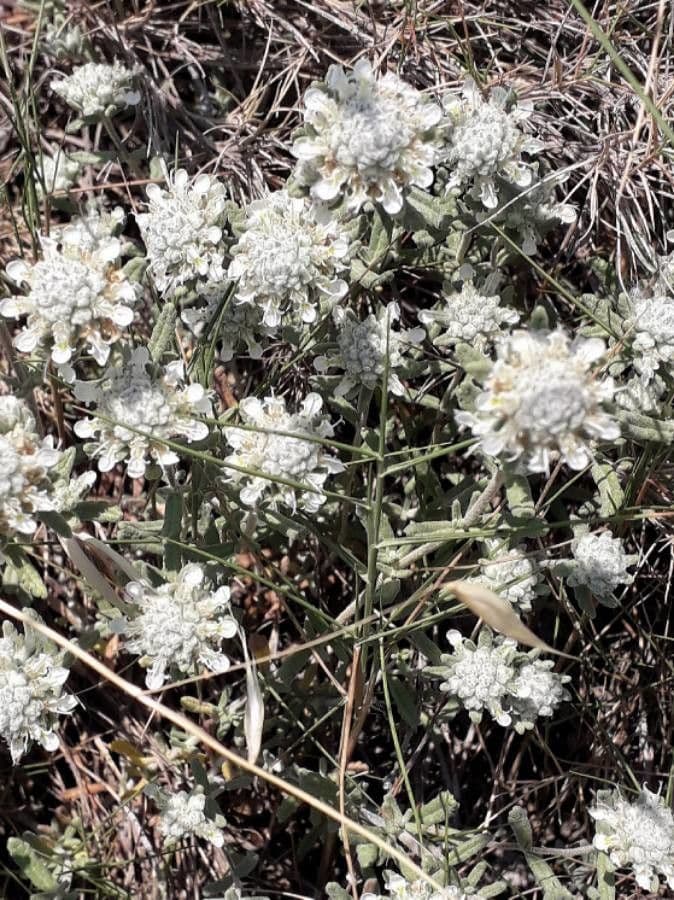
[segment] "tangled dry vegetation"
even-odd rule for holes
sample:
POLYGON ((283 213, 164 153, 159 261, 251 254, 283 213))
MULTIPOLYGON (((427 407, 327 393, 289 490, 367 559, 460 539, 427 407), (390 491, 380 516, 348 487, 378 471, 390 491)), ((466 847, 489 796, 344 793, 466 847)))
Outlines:
POLYGON ((622 898, 668 896, 674 888, 671 621, 674 335, 672 6, 666 0, 613 2, 424 0, 195 0, 0 1, 0 249, 0 547, 2 558, 0 681, 2 896, 13 899, 306 897, 458 900, 473 896, 622 898))

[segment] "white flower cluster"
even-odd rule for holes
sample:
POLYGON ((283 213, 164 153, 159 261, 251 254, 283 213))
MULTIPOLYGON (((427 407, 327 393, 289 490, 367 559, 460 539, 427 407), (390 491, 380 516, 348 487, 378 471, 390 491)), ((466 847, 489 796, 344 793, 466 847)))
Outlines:
POLYGON ((481 560, 479 575, 468 580, 484 585, 506 599, 520 612, 531 611, 532 602, 536 595, 538 586, 544 578, 535 560, 526 554, 524 547, 517 546, 507 550, 497 543, 488 547, 491 559, 481 560))
POLYGON ((663 291, 652 295, 634 294, 631 299, 631 315, 626 321, 627 336, 631 343, 634 367, 646 384, 652 381, 658 371, 670 374, 674 371, 674 296, 663 291))
POLYGON ((516 324, 519 319, 519 313, 511 308, 501 306, 501 297, 496 293, 490 293, 493 284, 488 278, 485 284, 478 290, 470 280, 464 282, 460 292, 455 292, 449 284, 445 285, 441 302, 437 307, 419 312, 419 321, 427 327, 436 323, 443 329, 437 336, 432 338, 434 344, 441 347, 459 342, 465 342, 480 346, 488 340, 501 332, 502 327, 516 324))
POLYGON ((521 459, 530 472, 548 472, 552 461, 559 458, 573 469, 580 470, 592 460, 591 440, 614 440, 620 436, 619 426, 601 406, 614 397, 613 379, 597 377, 590 368, 606 351, 601 339, 576 339, 572 343, 562 329, 551 332, 519 330, 498 342, 496 361, 477 399, 474 412, 460 412, 455 415, 458 422, 471 427, 485 453, 511 460, 521 459))
POLYGON ((180 169, 171 174, 164 172, 168 186, 164 189, 155 183, 147 186, 148 210, 135 216, 146 249, 151 271, 158 289, 171 293, 182 287, 195 288, 200 295, 216 290, 225 278, 225 251, 223 235, 227 220, 227 197, 224 185, 213 176, 203 173, 191 181, 186 170, 180 169))
POLYGON ((538 717, 551 717, 558 705, 570 697, 563 686, 571 678, 551 671, 553 662, 537 659, 537 651, 526 653, 519 652, 514 641, 499 635, 495 637, 488 628, 481 628, 477 645, 464 637, 456 630, 451 630, 447 636, 454 649, 452 654, 442 654, 440 666, 429 668, 427 673, 443 678, 440 689, 458 700, 473 721, 480 722, 485 709, 501 726, 512 726, 518 733, 533 728, 538 717))
POLYGON ((137 74, 120 63, 116 60, 112 65, 89 62, 74 69, 71 75, 51 83, 51 89, 82 116, 95 118, 110 117, 127 108, 137 105, 142 96, 133 86, 137 74))
POLYGON ((67 192, 74 184, 81 172, 81 164, 59 149, 54 156, 43 155, 41 161, 41 179, 36 179, 36 188, 38 197, 67 192))
POLYGON ((334 392, 336 396, 347 396, 357 387, 363 386, 371 390, 381 383, 388 366, 388 390, 396 396, 402 396, 405 390, 397 371, 404 365, 404 354, 406 346, 420 343, 425 336, 424 329, 394 330, 393 325, 400 317, 400 309, 396 303, 390 303, 378 311, 377 315, 371 314, 361 322, 352 311, 336 308, 333 315, 339 330, 337 336, 338 353, 330 356, 318 356, 313 363, 317 371, 324 372, 331 368, 344 369, 344 375, 334 392))
POLYGON ((599 533, 586 533, 575 539, 572 545, 573 560, 567 583, 572 586, 586 586, 603 604, 613 606, 617 604, 613 593, 619 585, 630 585, 635 578, 626 569, 636 562, 637 556, 626 554, 621 541, 606 531, 599 533))
POLYGON ((8 743, 13 763, 18 763, 32 741, 36 741, 48 751, 56 751, 59 741, 54 729, 59 715, 69 714, 77 704, 76 697, 63 693, 63 686, 69 675, 69 670, 60 665, 62 658, 56 654, 34 629, 26 625, 22 636, 9 621, 4 621, 0 641, 0 734, 8 743))
POLYGON ((111 470, 118 462, 127 461, 127 473, 131 478, 143 477, 148 463, 148 457, 162 467, 179 462, 179 456, 162 442, 183 436, 189 443, 207 438, 209 428, 197 415, 211 415, 212 407, 205 390, 198 384, 185 385, 182 362, 169 363, 156 378, 148 371, 149 353, 145 346, 133 350, 129 356, 106 370, 99 382, 75 382, 74 393, 78 400, 97 405, 92 418, 81 419, 75 425, 74 431, 79 437, 95 439, 86 449, 98 458, 98 469, 102 472, 111 470))
POLYGON ((49 349, 52 360, 57 364, 66 364, 77 351, 85 347, 99 364, 106 364, 110 351, 110 345, 120 338, 122 330, 134 320, 132 307, 139 297, 137 287, 128 280, 119 265, 124 245, 112 232, 123 219, 122 209, 108 216, 91 211, 87 216, 74 218, 62 231, 58 239, 43 236, 41 240, 42 258, 32 265, 20 259, 9 262, 6 270, 8 277, 18 285, 26 285, 27 294, 10 296, 0 302, 0 314, 8 318, 27 317, 26 325, 15 337, 14 343, 21 352, 30 353, 43 343, 49 349))
POLYGON ((531 166, 522 160, 521 153, 533 154, 543 148, 541 142, 524 134, 518 125, 531 114, 531 107, 521 104, 509 108, 510 92, 502 87, 494 87, 488 100, 484 101, 476 84, 471 78, 465 82, 461 98, 447 97, 444 104, 447 115, 447 137, 446 161, 451 173, 447 188, 473 183, 473 195, 490 210, 498 206, 498 177, 519 187, 527 187, 532 183, 533 175, 531 166))
POLYGON ((216 847, 222 847, 224 843, 224 836, 222 828, 225 824, 224 816, 218 815, 213 819, 208 818, 205 813, 206 797, 201 787, 197 786, 190 791, 179 791, 169 795, 162 791, 153 796, 160 810, 160 830, 165 839, 165 847, 170 847, 189 837, 198 837, 204 839, 216 847))
POLYGON ((384 871, 385 896, 368 892, 362 894, 361 900, 469 900, 468 895, 460 888, 456 886, 448 886, 439 890, 434 888, 423 880, 409 881, 398 874, 391 871, 384 871))
POLYGON ((633 870, 637 883, 643 890, 658 894, 660 885, 659 876, 664 876, 670 888, 674 891, 674 818, 663 798, 644 787, 636 800, 631 802, 624 798, 619 789, 598 791, 596 806, 589 811, 597 823, 597 830, 593 842, 597 849, 608 854, 611 861, 617 868, 629 867, 633 870))
POLYGON ((227 427, 226 440, 235 451, 224 458, 226 464, 251 470, 251 474, 233 469, 228 474, 233 481, 243 483, 239 498, 246 506, 255 506, 265 494, 270 494, 272 505, 280 503, 295 510, 297 506, 310 513, 316 512, 325 501, 323 486, 328 476, 345 470, 343 464, 327 451, 319 439, 332 437, 333 428, 325 417, 321 415, 322 401, 318 394, 312 392, 305 398, 298 413, 288 413, 284 399, 271 396, 262 401, 256 398, 246 398, 238 405, 241 419, 246 428, 227 427), (301 489, 274 480, 280 479, 301 483, 301 489), (303 436, 313 439, 304 441, 303 436))
POLYGON ((32 535, 37 527, 36 514, 54 509, 53 485, 48 472, 60 461, 61 453, 53 447, 53 440, 49 437, 42 439, 38 436, 35 419, 24 402, 12 396, 0 396, 0 536, 7 537, 16 533, 32 535))
POLYGON ((128 599, 140 612, 128 621, 120 620, 115 623, 115 629, 127 635, 126 650, 141 656, 140 663, 147 668, 146 683, 149 689, 159 689, 167 679, 169 669, 186 676, 197 674, 200 665, 214 672, 223 672, 230 666, 229 658, 219 649, 223 640, 232 638, 237 634, 238 626, 231 614, 229 588, 223 586, 214 591, 207 585, 203 568, 197 564, 188 564, 182 568, 174 580, 163 584, 156 588, 141 582, 131 582, 125 587, 128 599))
POLYGON ((440 107, 390 72, 378 78, 368 61, 360 60, 348 74, 337 64, 329 68, 324 83, 310 88, 304 95, 304 134, 296 139, 291 150, 299 161, 294 173, 297 183, 308 187, 314 200, 330 202, 345 201, 346 210, 357 211, 368 201, 379 202, 388 213, 395 214, 402 209, 405 190, 413 185, 427 189, 433 182, 432 166, 439 160, 441 145, 436 128, 442 116, 440 107))
POLYGON ((262 311, 262 323, 272 330, 289 320, 292 324, 315 322, 320 299, 324 298, 332 305, 347 293, 348 285, 339 275, 348 264, 349 237, 336 220, 323 208, 309 204, 304 198, 291 198, 284 189, 248 205, 240 239, 231 249, 232 260, 227 273, 228 277, 237 282, 235 298, 237 303, 257 305, 262 311))

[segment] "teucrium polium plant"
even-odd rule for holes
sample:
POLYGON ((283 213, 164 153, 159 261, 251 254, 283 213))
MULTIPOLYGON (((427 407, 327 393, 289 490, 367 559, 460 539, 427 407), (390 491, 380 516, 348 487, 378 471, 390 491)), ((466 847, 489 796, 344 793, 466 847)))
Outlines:
MULTIPOLYGON (((248 65, 234 39, 224 67, 200 45, 221 26, 252 28, 244 55, 256 52, 259 11, 177 2, 172 40, 162 40, 154 8, 118 23, 60 1, 41 4, 31 52, 9 40, 8 72, 29 56, 31 68, 10 82, 18 160, 6 188, 12 223, 2 238, 11 249, 0 289, 0 573, 3 609, 28 620, 22 633, 7 619, 0 638, 0 732, 19 771, 20 801, 6 795, 28 820, 36 812, 32 784, 47 785, 60 804, 54 821, 12 836, 7 851, 39 896, 131 890, 131 868, 163 895, 250 897, 257 879, 288 895, 313 892, 314 862, 332 900, 462 900, 510 893, 611 900, 616 868, 646 892, 674 886, 674 824, 667 791, 623 794, 625 775, 668 771, 662 641, 669 640, 660 551, 669 542, 674 344, 674 258, 661 234, 649 252, 644 234, 661 211, 634 214, 633 176, 652 181, 657 141, 640 157, 638 127, 622 161, 622 143, 601 139, 594 169, 571 157, 588 123, 574 91, 596 89, 597 78, 566 78, 567 58, 550 57, 550 79, 538 80, 526 66, 511 74, 497 25, 468 13, 460 31, 419 7, 418 16, 332 4, 330 12, 278 10, 259 72, 248 65), (297 66, 283 61, 298 33, 318 16, 326 34, 348 14, 350 41, 365 21, 378 55, 317 70, 318 60, 346 55, 316 31, 297 66), (623 172, 609 259, 601 256, 609 207, 594 200, 608 160, 623 172), (430 56, 421 45, 444 30, 464 48, 447 69, 445 43, 430 56), (43 619, 72 644, 69 656, 37 632, 43 619), (71 72, 44 80, 44 54, 71 72), (113 836, 121 829, 134 858, 122 862, 113 836), (108 667, 90 679, 87 653, 108 667), (518 844, 504 843, 505 808, 518 844), (573 101, 574 125, 556 116, 573 101), (120 705, 117 676, 132 683, 120 705), (47 108, 61 119, 33 123, 47 108), (639 229, 639 254, 625 252, 639 229), (111 856, 98 851, 112 834, 111 856)), ((669 120, 668 93, 654 76, 650 90, 669 120)))

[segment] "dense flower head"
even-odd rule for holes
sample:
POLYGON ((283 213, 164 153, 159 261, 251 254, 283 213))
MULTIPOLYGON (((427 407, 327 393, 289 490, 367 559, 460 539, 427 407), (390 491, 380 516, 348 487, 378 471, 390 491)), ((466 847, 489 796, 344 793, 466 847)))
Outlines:
POLYGON ((130 582, 126 587, 127 598, 138 610, 138 614, 125 621, 117 622, 115 628, 130 637, 126 644, 126 650, 141 656, 141 664, 148 669, 145 682, 150 689, 158 689, 166 680, 170 669, 181 675, 197 675, 200 665, 214 672, 223 672, 230 666, 229 658, 219 649, 223 640, 234 637, 239 629, 231 614, 229 588, 224 586, 214 590, 208 585, 203 568, 197 564, 188 564, 181 569, 174 580, 155 587, 143 582, 130 582))
POLYGON ((615 605, 614 592, 621 584, 630 585, 635 578, 626 569, 636 561, 636 557, 626 554, 620 539, 612 536, 608 531, 599 533, 586 533, 575 539, 572 545, 573 560, 567 582, 572 586, 586 586, 601 601, 609 605, 615 605))
POLYGON ((440 690, 448 694, 466 710, 473 721, 480 722, 485 710, 502 726, 512 726, 518 733, 533 728, 539 716, 551 717, 558 705, 570 697, 563 685, 571 679, 552 671, 553 662, 538 659, 538 651, 519 652, 513 639, 493 634, 489 628, 483 627, 479 634, 477 644, 465 638, 458 631, 452 630, 447 635, 454 652, 441 655, 441 665, 427 668, 427 674, 442 679, 440 690))
POLYGON ((573 469, 580 470, 592 460, 591 440, 595 439, 614 440, 620 435, 617 423, 601 406, 612 399, 614 391, 613 379, 594 376, 591 367, 606 351, 601 339, 576 339, 572 343, 563 330, 549 332, 519 330, 498 342, 497 359, 477 399, 474 412, 458 412, 457 422, 471 427, 485 453, 511 460, 521 460, 530 472, 548 472, 551 461, 559 458, 573 469))
POLYGON ((6 270, 8 277, 19 286, 26 286, 26 294, 17 294, 0 301, 0 314, 8 318, 26 317, 26 324, 16 336, 14 342, 19 351, 29 353, 42 345, 49 349, 51 359, 58 364, 68 363, 74 354, 84 347, 99 364, 107 362, 111 344, 119 339, 122 332, 133 320, 132 306, 138 300, 138 288, 126 278, 120 266, 122 243, 112 232, 124 218, 121 209, 117 215, 89 212, 86 216, 74 218, 58 237, 41 237, 42 258, 32 264, 20 259, 10 262, 6 270))
POLYGON ((636 800, 631 802, 623 797, 619 789, 598 791, 596 806, 589 811, 597 823, 597 830, 593 841, 595 848, 608 854, 612 863, 618 868, 631 867, 638 885, 645 891, 657 892, 660 886, 659 875, 664 876, 670 888, 674 890, 674 818, 671 810, 660 795, 653 793, 644 787, 636 800))
POLYGON ((467 79, 460 98, 450 97, 445 99, 445 111, 447 115, 447 134, 446 161, 451 173, 448 187, 461 186, 472 182, 474 196, 480 199, 485 207, 493 210, 498 204, 498 178, 511 182, 519 187, 528 187, 532 181, 532 168, 520 158, 522 153, 537 153, 542 147, 540 141, 527 136, 519 129, 519 124, 531 114, 531 108, 523 104, 510 106, 510 91, 500 87, 493 88, 488 100, 483 100, 478 87, 472 79, 467 79))
POLYGON ((307 186, 313 199, 330 203, 344 200, 347 210, 358 211, 368 200, 379 203, 392 215, 402 210, 405 190, 412 185, 427 189, 433 182, 432 167, 439 159, 440 145, 436 128, 442 114, 440 107, 391 72, 378 78, 367 60, 360 60, 349 73, 338 65, 330 66, 323 85, 311 87, 304 96, 305 134, 295 141, 291 151, 299 160, 294 173, 298 183, 307 186))
POLYGON ((506 551, 502 545, 489 548, 493 558, 481 560, 480 573, 469 580, 483 584, 507 600, 521 613, 531 610, 537 587, 543 578, 536 561, 526 554, 524 547, 518 546, 506 551))
POLYGON ((394 330, 393 325, 401 317, 397 303, 391 303, 360 321, 352 311, 339 308, 334 311, 334 318, 338 328, 337 341, 338 353, 328 356, 318 356, 314 362, 315 367, 320 373, 334 367, 344 369, 344 376, 334 391, 336 396, 348 395, 356 387, 363 386, 371 390, 382 383, 384 373, 388 370, 388 389, 396 396, 404 395, 404 387, 397 372, 404 364, 404 354, 406 346, 419 343, 425 336, 423 329, 394 330))
POLYGON ((674 370, 674 296, 670 293, 663 291, 651 296, 636 294, 631 299, 632 312, 626 323, 635 368, 645 382, 652 380, 659 369, 671 374, 674 370))
POLYGON ((511 724, 511 716, 506 710, 509 687, 515 676, 513 661, 516 654, 516 643, 510 639, 493 642, 491 632, 485 629, 480 634, 477 645, 463 637, 458 631, 453 630, 448 633, 448 639, 455 651, 450 655, 443 655, 442 662, 447 666, 446 679, 441 684, 439 689, 458 698, 463 706, 475 721, 480 721, 485 709, 503 727, 511 724))
POLYGON ((136 73, 117 61, 111 64, 88 62, 74 69, 70 75, 51 83, 52 90, 81 115, 85 117, 109 117, 124 109, 137 105, 142 95, 133 87, 136 73))
POLYGON ((212 406, 205 391, 199 384, 186 384, 183 364, 179 362, 169 363, 156 376, 148 370, 149 354, 145 347, 140 347, 106 370, 99 382, 76 381, 74 388, 75 397, 83 402, 95 404, 96 410, 91 417, 76 422, 74 431, 79 437, 95 439, 87 449, 97 457, 100 472, 110 471, 118 462, 127 461, 127 474, 134 478, 143 476, 150 459, 162 467, 179 462, 179 455, 161 442, 183 436, 189 442, 203 440, 208 434, 208 426, 197 417, 211 414, 212 406))
POLYGON ((0 734, 8 743, 13 763, 17 764, 33 740, 52 753, 58 748, 58 738, 54 730, 58 716, 71 713, 77 702, 74 696, 63 693, 63 686, 69 675, 69 670, 61 665, 62 656, 55 653, 46 641, 30 626, 24 626, 24 635, 20 634, 8 620, 2 626, 2 637, 0 641, 0 734))
POLYGON ((52 439, 38 436, 34 417, 24 402, 12 396, 0 396, 0 536, 7 537, 16 533, 30 535, 37 529, 37 513, 54 509, 53 485, 48 472, 60 461, 61 453, 54 448, 52 439))
POLYGON ((248 506, 255 506, 265 494, 271 495, 271 505, 281 504, 294 510, 298 506, 308 512, 316 512, 325 501, 323 486, 329 475, 343 471, 343 465, 321 444, 320 438, 332 438, 333 429, 326 417, 321 415, 322 401, 318 394, 310 392, 302 403, 299 412, 288 413, 284 399, 270 396, 262 400, 253 397, 242 400, 239 407, 242 423, 250 428, 227 428, 226 439, 234 451, 224 459, 227 464, 257 471, 259 475, 248 474, 232 469, 229 474, 232 480, 242 483, 240 494, 241 501, 248 506), (302 489, 276 482, 274 477, 307 485, 302 489), (303 435, 314 440, 303 440, 303 435))
POLYGON ((226 822, 220 814, 214 819, 208 818, 205 811, 206 797, 201 787, 198 786, 190 791, 179 791, 169 794, 160 791, 154 798, 160 809, 160 830, 165 839, 165 846, 169 847, 189 837, 200 837, 217 847, 223 847, 224 841, 222 827, 226 822))
POLYGON ((43 155, 41 159, 41 179, 36 179, 36 189, 39 197, 56 193, 67 192, 74 184, 81 172, 81 164, 59 149, 54 156, 43 155))
POLYGON ((420 322, 427 326, 437 323, 443 330, 432 340, 435 345, 442 346, 462 342, 484 344, 486 340, 501 332, 502 327, 516 324, 520 318, 518 312, 510 308, 501 306, 501 297, 496 293, 491 293, 493 282, 489 280, 478 290, 470 280, 464 282, 460 292, 456 292, 451 285, 446 284, 440 304, 431 309, 421 311, 418 316, 420 322))
POLYGON ((165 172, 167 184, 165 189, 156 184, 147 186, 148 212, 136 214, 136 218, 146 250, 151 272, 158 289, 171 293, 180 287, 193 288, 201 294, 211 291, 225 279, 225 251, 223 235, 227 220, 227 198, 225 186, 213 176, 203 173, 191 180, 186 170, 180 169, 171 174, 165 172))
POLYGON ((434 888, 427 882, 421 879, 410 881, 398 874, 391 871, 384 871, 384 877, 385 895, 380 895, 369 892, 362 893, 361 900, 469 900, 468 895, 460 888, 456 886, 448 886, 441 889, 434 888))
POLYGON ((242 233, 231 251, 232 259, 226 275, 236 282, 236 303, 257 305, 262 311, 262 323, 273 330, 286 321, 296 324, 315 322, 320 301, 322 297, 332 305, 346 294, 349 285, 339 276, 348 264, 349 244, 348 236, 336 219, 320 207, 310 205, 305 199, 291 197, 284 189, 250 204, 247 209, 242 233))
POLYGON ((561 703, 571 699, 569 692, 564 688, 564 684, 570 681, 570 676, 558 674, 552 670, 554 663, 550 660, 534 659, 520 666, 510 688, 511 697, 509 710, 513 720, 513 727, 520 733, 533 728, 538 717, 551 717, 561 703))

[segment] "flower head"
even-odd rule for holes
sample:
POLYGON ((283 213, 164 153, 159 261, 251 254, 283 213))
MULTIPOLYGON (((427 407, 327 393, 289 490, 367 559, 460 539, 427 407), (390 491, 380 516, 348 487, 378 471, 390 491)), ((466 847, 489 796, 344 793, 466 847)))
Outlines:
POLYGON ((181 791, 170 794, 159 792, 155 795, 155 800, 161 811, 160 828, 165 840, 165 846, 169 847, 189 837, 200 837, 217 847, 222 847, 224 843, 222 828, 226 821, 220 814, 214 819, 208 818, 205 813, 206 797, 201 787, 198 786, 189 792, 181 791))
POLYGON ((511 724, 511 716, 507 710, 509 688, 515 676, 513 660, 517 652, 515 642, 509 639, 493 641, 491 632, 484 628, 480 633, 477 645, 466 639, 457 631, 453 630, 448 633, 448 639, 454 649, 452 654, 442 656, 446 680, 441 683, 440 690, 457 697, 475 722, 479 722, 485 709, 500 724, 504 726, 511 724))
POLYGON ((63 686, 69 675, 69 670, 61 666, 62 656, 55 653, 48 643, 29 626, 25 626, 23 635, 19 633, 9 621, 4 621, 2 628, 3 636, 0 640, 0 734, 8 742, 13 763, 17 764, 33 740, 49 751, 55 751, 58 747, 58 738, 54 730, 58 716, 71 713, 77 702, 74 696, 63 693, 63 686))
POLYGON ((469 579, 485 585, 507 600, 520 612, 531 611, 533 599, 536 595, 536 590, 543 577, 534 559, 527 555, 523 547, 517 546, 507 551, 499 544, 490 547, 491 559, 481 560, 479 576, 469 579))
POLYGON ((182 168, 171 174, 166 172, 167 188, 152 183, 147 187, 148 207, 147 212, 135 215, 145 245, 152 275, 159 290, 174 293, 179 287, 194 288, 200 295, 213 289, 225 279, 223 234, 227 219, 227 200, 225 186, 213 176, 203 173, 191 181, 187 172, 182 168))
POLYGON ((74 69, 71 75, 51 83, 51 89, 82 116, 98 118, 112 116, 120 111, 138 104, 141 98, 140 93, 132 86, 137 74, 120 63, 116 60, 112 65, 89 62, 74 69))
POLYGON ((520 130, 519 123, 530 115, 531 109, 523 104, 510 108, 510 92, 500 86, 493 89, 488 100, 483 100, 476 84, 471 78, 465 82, 461 98, 450 97, 445 100, 445 109, 447 116, 448 143, 446 150, 446 161, 451 170, 448 188, 472 183, 474 195, 490 210, 498 206, 497 178, 501 178, 520 187, 528 187, 532 181, 532 168, 520 158, 522 153, 536 153, 543 147, 539 141, 529 137, 520 130))
POLYGON ((132 306, 138 298, 138 288, 128 281, 120 267, 122 244, 111 232, 123 217, 120 210, 116 218, 91 211, 87 216, 74 219, 62 232, 59 238, 41 237, 42 258, 32 265, 20 259, 9 262, 6 274, 18 285, 25 285, 28 293, 15 295, 0 301, 0 314, 8 318, 27 317, 25 327, 17 334, 14 343, 21 352, 30 353, 43 343, 49 349, 52 360, 58 364, 67 364, 75 352, 85 347, 100 365, 108 360, 111 344, 121 337, 121 329, 126 327, 134 320, 132 306))
POLYGON ((393 330, 393 324, 401 317, 397 303, 391 303, 377 311, 377 315, 371 314, 360 322, 352 311, 339 308, 334 311, 334 317, 339 329, 337 337, 338 353, 334 355, 317 357, 313 364, 320 373, 330 368, 342 368, 345 374, 335 391, 336 396, 348 395, 355 387, 362 386, 372 390, 380 383, 388 368, 388 389, 397 396, 403 396, 404 388, 397 371, 404 365, 404 353, 406 345, 419 343, 425 337, 423 329, 393 330))
POLYGON ((181 675, 196 675, 201 665, 214 672, 223 672, 230 666, 229 658, 219 649, 223 640, 234 637, 238 630, 236 620, 232 617, 229 603, 230 591, 226 586, 213 591, 206 582, 203 568, 197 564, 188 564, 182 568, 174 580, 163 584, 156 588, 142 582, 130 582, 126 588, 127 598, 138 610, 138 614, 126 621, 118 623, 117 630, 122 631, 131 639, 126 642, 126 650, 141 656, 140 664, 148 668, 146 683, 150 689, 158 689, 166 680, 170 669, 181 675))
POLYGON ((420 322, 427 326, 437 323, 443 329, 432 342, 439 346, 461 342, 484 344, 486 340, 500 333, 502 327, 517 324, 520 315, 513 309, 501 306, 501 297, 496 293, 491 293, 493 283, 488 279, 484 286, 478 290, 471 281, 464 282, 460 292, 454 291, 450 285, 446 285, 442 301, 436 308, 421 311, 418 316, 420 322))
POLYGON ((577 339, 572 343, 563 331, 544 332, 519 330, 499 342, 497 359, 477 399, 475 413, 459 412, 456 417, 460 424, 469 425, 480 438, 483 452, 511 460, 522 459, 530 472, 548 472, 551 460, 559 458, 573 469, 581 469, 592 460, 591 440, 596 439, 613 440, 619 436, 619 428, 611 416, 602 409, 602 404, 612 398, 614 390, 612 379, 595 377, 590 368, 606 350, 601 339, 577 339))
POLYGON ((280 503, 294 510, 298 505, 307 512, 316 512, 326 500, 322 488, 329 475, 343 471, 344 466, 321 445, 320 438, 332 437, 333 429, 327 419, 321 415, 322 401, 318 394, 310 393, 303 402, 298 413, 288 413, 284 399, 271 396, 261 401, 256 398, 245 398, 239 405, 241 420, 249 429, 227 428, 226 439, 235 451, 225 458, 226 463, 258 471, 261 475, 250 475, 232 469, 230 479, 243 483, 240 495, 241 501, 248 506, 255 506, 265 493, 270 494, 272 505, 280 503), (274 477, 301 483, 302 489, 275 482, 274 477), (303 435, 313 440, 302 440, 303 435))
POLYGON ((440 144, 435 127, 441 119, 441 108, 391 72, 377 78, 368 60, 360 60, 348 74, 338 65, 330 66, 323 85, 311 87, 304 96, 305 134, 294 142, 292 151, 299 161, 294 173, 298 183, 307 186, 314 200, 331 202, 344 199, 347 210, 358 211, 367 201, 380 202, 387 212, 394 214, 402 210, 404 191, 412 185, 427 189, 433 182, 432 167, 439 158, 440 144))
POLYGON ((61 453, 54 449, 52 439, 38 437, 34 418, 24 402, 11 396, 0 396, 0 536, 7 537, 17 533, 31 535, 38 528, 36 516, 40 512, 54 509, 53 485, 48 472, 60 461, 61 453))
POLYGON ((569 586, 586 586, 604 605, 615 606, 614 592, 620 584, 629 585, 635 578, 626 569, 636 561, 636 557, 626 554, 621 541, 607 531, 599 533, 587 533, 574 540, 572 547, 573 557, 572 568, 568 578, 569 586))
POLYGON ((349 241, 346 233, 332 216, 326 215, 303 199, 290 197, 283 189, 249 205, 240 240, 231 248, 232 260, 226 275, 237 282, 235 298, 237 303, 257 305, 262 311, 262 323, 273 330, 286 321, 297 324, 315 322, 319 301, 324 297, 333 304, 347 292, 347 283, 339 276, 348 264, 349 241))
POLYGON ((570 700, 571 696, 563 685, 571 680, 570 676, 558 674, 552 670, 554 663, 550 660, 533 659, 520 666, 510 688, 510 711, 513 721, 513 727, 520 733, 533 728, 538 717, 551 717, 562 702, 570 700))
POLYGON ((652 296, 636 294, 631 299, 632 312, 625 324, 628 331, 628 336, 632 338, 631 347, 635 369, 646 383, 652 380, 659 369, 672 372, 674 365, 674 297, 665 290, 652 296))
POLYGON ((589 811, 597 823, 597 830, 593 842, 596 848, 607 853, 615 867, 632 867, 638 885, 645 891, 659 892, 659 875, 664 876, 670 888, 674 890, 674 818, 663 798, 644 787, 636 801, 631 802, 624 798, 619 789, 598 791, 596 806, 589 811))
POLYGON ((118 462, 127 461, 127 473, 131 478, 142 477, 150 459, 162 466, 176 464, 179 456, 161 442, 183 436, 189 442, 203 440, 208 434, 208 426, 197 418, 198 414, 207 415, 211 412, 211 404, 204 389, 198 384, 185 384, 183 366, 181 362, 170 363, 156 376, 148 371, 149 354, 145 346, 133 350, 129 356, 107 370, 99 382, 75 382, 74 393, 79 400, 97 405, 92 417, 76 422, 74 430, 79 437, 96 439, 89 448, 98 458, 98 467, 101 472, 110 471, 118 462))

